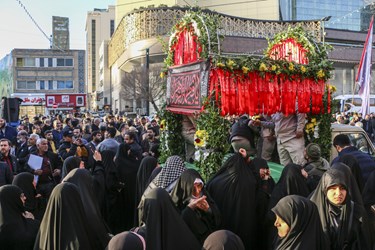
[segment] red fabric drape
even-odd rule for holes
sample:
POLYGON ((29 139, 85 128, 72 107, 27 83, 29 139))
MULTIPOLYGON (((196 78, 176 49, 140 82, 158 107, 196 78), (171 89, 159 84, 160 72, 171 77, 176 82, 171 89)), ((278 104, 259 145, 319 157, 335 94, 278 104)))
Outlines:
POLYGON ((190 27, 180 32, 177 36, 177 40, 176 44, 172 47, 171 48, 174 52, 174 65, 188 64, 189 63, 196 62, 199 58, 199 53, 200 53, 202 49, 200 45, 198 43, 198 39, 196 35, 195 36, 194 31, 192 27, 190 27))

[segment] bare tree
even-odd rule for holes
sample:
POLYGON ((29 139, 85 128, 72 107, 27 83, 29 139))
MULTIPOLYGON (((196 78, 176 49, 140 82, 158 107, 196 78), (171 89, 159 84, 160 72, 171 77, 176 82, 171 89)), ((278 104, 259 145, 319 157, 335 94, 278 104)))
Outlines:
POLYGON ((141 66, 133 68, 132 72, 125 72, 125 73, 121 80, 121 90, 120 95, 122 100, 134 100, 138 103, 142 100, 151 103, 156 111, 159 111, 159 107, 157 105, 158 101, 162 99, 165 95, 166 78, 160 78, 160 73, 162 69, 162 64, 151 64, 147 75, 147 68, 141 66))

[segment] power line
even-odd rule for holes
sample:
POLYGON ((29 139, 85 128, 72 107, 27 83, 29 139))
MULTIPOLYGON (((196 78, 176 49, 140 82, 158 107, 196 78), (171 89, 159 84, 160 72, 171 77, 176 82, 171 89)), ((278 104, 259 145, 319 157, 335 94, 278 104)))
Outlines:
POLYGON ((22 0, 16 0, 20 5, 21 7, 29 17, 31 20, 35 25, 42 33, 46 39, 58 49, 63 52, 65 51, 62 49, 53 42, 53 39, 48 36, 39 25, 29 12, 26 8, 24 4, 20 1, 22 0))

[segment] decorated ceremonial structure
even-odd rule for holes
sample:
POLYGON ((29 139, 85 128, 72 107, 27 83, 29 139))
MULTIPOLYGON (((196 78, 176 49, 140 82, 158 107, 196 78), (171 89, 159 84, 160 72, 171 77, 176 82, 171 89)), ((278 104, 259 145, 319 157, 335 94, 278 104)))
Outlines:
MULTIPOLYGON (((249 54, 226 54, 221 52, 221 44, 225 37, 220 26, 220 17, 212 13, 197 12, 189 12, 174 26, 167 48, 168 55, 165 61, 165 71, 161 73, 162 77, 167 76, 167 105, 162 115, 165 120, 167 130, 174 133, 164 133, 164 150, 169 154, 179 147, 174 147, 172 141, 181 139, 177 134, 183 129, 178 127, 182 119, 177 114, 192 117, 196 131, 194 145, 203 155, 197 163, 198 167, 209 168, 200 172, 208 178, 219 166, 223 156, 228 150, 230 146, 222 144, 227 140, 229 124, 224 117, 230 115, 269 115, 279 112, 288 115, 298 112, 305 113, 310 117, 318 121, 321 138, 327 136, 330 131, 329 115, 330 111, 330 88, 327 82, 330 77, 332 66, 327 57, 329 47, 316 37, 305 30, 302 23, 295 22, 288 25, 286 29, 276 34, 273 38, 268 40, 268 46, 263 57, 256 57, 249 54)), ((316 141, 325 147, 326 141, 316 141)))

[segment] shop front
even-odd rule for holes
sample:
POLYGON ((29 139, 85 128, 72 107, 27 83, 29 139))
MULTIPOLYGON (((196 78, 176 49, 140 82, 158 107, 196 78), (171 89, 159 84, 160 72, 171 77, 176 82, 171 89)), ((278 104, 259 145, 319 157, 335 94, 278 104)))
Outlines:
POLYGON ((86 106, 86 95, 84 94, 46 94, 45 98, 46 100, 46 110, 47 114, 66 113, 70 113, 79 112, 83 110, 86 106))
POLYGON ((10 95, 13 98, 18 98, 22 99, 22 103, 21 103, 19 112, 19 116, 22 117, 26 115, 29 117, 33 117, 37 115, 44 115, 45 113, 45 94, 14 93, 10 95))

